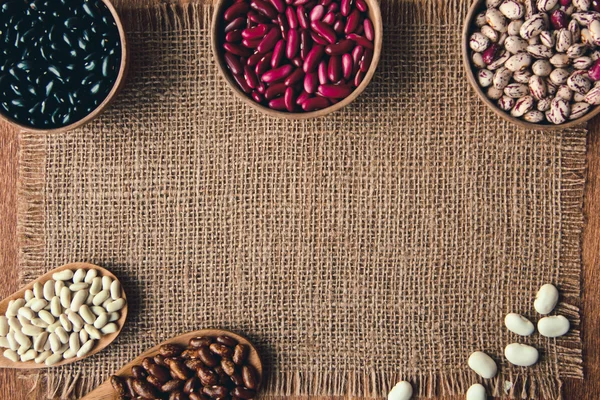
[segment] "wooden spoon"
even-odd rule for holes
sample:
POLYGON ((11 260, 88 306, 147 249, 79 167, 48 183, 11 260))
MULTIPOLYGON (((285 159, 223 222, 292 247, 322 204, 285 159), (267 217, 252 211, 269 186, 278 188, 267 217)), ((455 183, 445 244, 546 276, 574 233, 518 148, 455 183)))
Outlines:
MULTIPOLYGON (((217 329, 205 329, 184 334, 170 339, 146 351, 119 370, 114 374, 122 378, 131 377, 131 367, 141 364, 144 358, 148 357, 152 357, 159 353, 158 349, 161 345, 168 344, 176 344, 186 348, 190 339, 203 336, 214 337, 226 335, 249 347, 250 351, 248 355, 248 363, 254 367, 258 375, 259 389, 263 378, 263 368, 261 360, 258 353, 252 343, 242 336, 225 330, 217 329)), ((109 380, 107 380, 91 392, 86 395, 82 400, 113 400, 118 398, 109 380)))
MULTIPOLYGON (((124 325, 128 311, 128 305, 126 299, 125 291, 121 288, 121 296, 126 301, 125 305, 120 311, 120 318, 115 322, 118 327, 117 332, 103 336, 95 344, 92 350, 85 357, 76 357, 63 360, 49 367, 43 363, 38 364, 33 361, 21 362, 22 361, 14 362, 4 357, 2 353, 5 350, 0 351, 0 368, 31 369, 49 368, 69 364, 93 355, 102 350, 115 340, 120 333, 124 325)), ((0 315, 4 315, 8 307, 10 301, 20 298, 24 298, 26 290, 32 289, 36 282, 44 283, 52 278, 54 273, 69 269, 75 271, 78 269, 97 269, 99 276, 108 276, 114 280, 119 280, 116 276, 109 271, 99 266, 87 263, 70 263, 52 270, 31 282, 10 296, 0 302, 0 315)))

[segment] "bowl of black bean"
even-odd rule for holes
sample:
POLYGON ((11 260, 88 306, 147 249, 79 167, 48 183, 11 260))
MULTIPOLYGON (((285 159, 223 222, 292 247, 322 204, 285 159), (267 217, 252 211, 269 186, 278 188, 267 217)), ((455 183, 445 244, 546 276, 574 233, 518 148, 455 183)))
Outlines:
POLYGON ((0 3, 0 117, 24 131, 39 133, 60 133, 79 127, 96 117, 106 108, 122 86, 128 65, 128 56, 125 33, 117 12, 109 0, 11 0, 0 3))

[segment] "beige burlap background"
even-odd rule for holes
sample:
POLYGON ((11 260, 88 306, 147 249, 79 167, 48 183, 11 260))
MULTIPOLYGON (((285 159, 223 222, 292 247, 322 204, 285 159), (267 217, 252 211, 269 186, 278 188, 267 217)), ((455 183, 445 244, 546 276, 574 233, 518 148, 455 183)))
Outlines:
POLYGON ((579 321, 581 207, 585 170, 585 129, 542 133, 520 130, 498 118, 479 101, 465 79, 460 52, 461 27, 469 1, 430 2, 397 0, 382 3, 385 26, 384 52, 376 76, 364 94, 341 112, 311 121, 294 122, 267 118, 238 101, 217 73, 209 45, 210 7, 199 6, 122 10, 128 27, 133 62, 126 87, 110 111, 83 129, 54 137, 23 135, 20 202, 23 280, 27 281, 52 267, 75 261, 89 261, 108 267, 121 278, 130 300, 130 317, 121 336, 107 349, 83 362, 47 371, 50 397, 87 392, 140 352, 172 336, 200 328, 219 327, 247 334, 259 347, 268 368, 267 394, 383 396, 400 377, 412 381, 419 395, 462 393, 479 378, 465 366, 470 352, 484 349, 500 363, 501 375, 485 384, 494 395, 506 392, 518 397, 558 398, 562 378, 582 378, 579 321), (515 337, 504 329, 503 316, 512 311, 536 319, 532 303, 537 288, 548 281, 557 284, 568 303, 559 307, 575 328, 559 340, 515 337), (514 341, 533 344, 542 351, 540 363, 528 369, 510 367, 502 356, 504 345, 514 341))

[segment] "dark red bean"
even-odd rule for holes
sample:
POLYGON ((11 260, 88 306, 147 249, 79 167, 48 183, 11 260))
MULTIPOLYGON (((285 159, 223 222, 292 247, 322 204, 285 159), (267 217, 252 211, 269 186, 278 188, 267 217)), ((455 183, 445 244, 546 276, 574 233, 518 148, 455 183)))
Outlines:
POLYGON ((266 91, 267 87, 264 83, 261 82, 257 89, 255 90, 259 93, 264 95, 266 91))
POLYGON ((320 4, 326 7, 327 6, 332 3, 333 0, 320 0, 319 3, 320 4))
POLYGON ((352 0, 341 0, 340 6, 340 10, 343 16, 347 17, 350 13, 352 8, 351 9, 352 0))
POLYGON ((268 3, 264 1, 260 0, 252 0, 250 4, 250 7, 260 13, 270 18, 271 19, 275 19, 277 16, 277 11, 268 3))
POLYGON ((267 100, 271 100, 284 94, 287 87, 284 83, 277 83, 268 87, 265 92, 264 95, 267 100))
POLYGON ((311 11, 309 15, 309 19, 312 21, 316 21, 321 19, 325 14, 325 8, 321 5, 316 5, 311 11))
POLYGON ((310 2, 312 0, 295 0, 293 4, 295 6, 299 6, 304 5, 310 2))
POLYGON ((268 24, 272 21, 267 17, 254 11, 250 11, 248 14, 249 25, 251 24, 249 23, 260 24, 268 24))
POLYGON ((296 100, 296 104, 299 105, 300 105, 309 98, 311 97, 311 94, 307 93, 306 91, 302 90, 300 94, 298 96, 296 100))
POLYGON ((257 47, 257 51, 260 53, 266 53, 273 49, 280 37, 280 31, 276 28, 272 28, 265 36, 257 47))
POLYGON ((365 73, 361 71, 358 71, 355 76, 354 79, 353 83, 355 87, 358 87, 361 83, 365 75, 365 73))
POLYGON ((255 53, 249 57, 247 61, 247 65, 251 66, 255 66, 264 56, 263 54, 259 53, 255 53))
POLYGON ((243 91, 246 93, 250 93, 251 92, 251 88, 248 85, 245 79, 242 74, 236 74, 234 75, 233 75, 235 80, 243 91))
POLYGON ((291 61, 293 65, 297 67, 301 67, 303 65, 303 61, 301 57, 298 56, 298 57, 293 58, 291 61))
POLYGON ((314 43, 325 46, 329 44, 329 43, 327 40, 320 36, 316 33, 312 31, 310 33, 312 39, 314 43))
POLYGON ((229 68, 232 72, 234 74, 239 74, 243 72, 243 67, 240 61, 236 56, 229 52, 225 52, 224 57, 226 63, 229 68))
POLYGON ((350 52, 355 48, 355 44, 352 40, 342 39, 338 43, 327 45, 325 48, 325 53, 329 55, 339 55, 350 52))
POLYGON ((253 40, 258 39, 262 39, 267 32, 268 32, 269 28, 266 24, 260 24, 253 27, 244 29, 241 34, 243 39, 248 39, 253 40))
POLYGON ((333 25, 333 30, 338 34, 342 34, 345 26, 342 20, 336 20, 333 25))
POLYGON ((287 5, 291 5, 293 4, 293 0, 285 0, 285 2, 287 5))
POLYGON ((332 12, 334 13, 338 11, 339 9, 339 4, 335 2, 333 3, 331 3, 327 8, 327 12, 332 12))
POLYGON ((277 68, 272 69, 262 74, 261 79, 263 82, 268 83, 276 82, 284 80, 286 77, 290 75, 294 68, 288 64, 277 68))
POLYGON ((284 84, 287 86, 291 86, 303 80, 305 74, 302 68, 297 68, 285 79, 284 84))
POLYGON ((330 43, 336 43, 336 33, 331 26, 327 25, 321 21, 312 21, 311 26, 312 30, 317 33, 324 38, 330 43))
POLYGON ((335 21, 336 17, 334 13, 333 12, 329 12, 323 17, 322 22, 327 23, 325 24, 332 25, 335 21))
POLYGON ((323 59, 319 64, 317 73, 318 73, 319 82, 321 85, 326 84, 329 82, 327 70, 327 62, 323 59))
POLYGON ((286 55, 289 60, 293 59, 296 55, 299 49, 300 43, 299 32, 295 29, 290 29, 288 32, 288 38, 286 48, 286 55))
POLYGON ((372 60, 373 54, 373 50, 369 49, 366 49, 360 64, 360 71, 365 72, 367 72, 370 66, 372 60))
POLYGON ((228 32, 225 37, 225 40, 232 43, 239 42, 242 40, 242 31, 240 30, 234 30, 229 32, 228 32))
POLYGON ((367 49, 373 49, 374 47, 373 43, 365 38, 365 37, 353 33, 346 35, 347 39, 348 39, 353 41, 359 45, 364 47, 367 49))
POLYGON ((238 17, 239 17, 246 14, 249 10, 249 8, 248 4, 244 2, 239 2, 241 3, 235 3, 228 8, 224 13, 224 17, 225 21, 232 21, 238 17))
POLYGON ((303 60, 307 57, 312 47, 312 40, 310 34, 307 30, 304 30, 300 32, 300 55, 303 60))
POLYGON ((347 19, 346 24, 344 31, 345 34, 353 33, 357 28, 359 26, 361 14, 360 13, 357 9, 354 9, 350 14, 347 19))
POLYGON ((244 68, 244 77, 247 83, 250 88, 255 89, 259 86, 259 81, 257 76, 254 70, 251 66, 247 65, 244 68))
POLYGON ((354 67, 352 56, 350 53, 347 53, 342 56, 342 74, 344 79, 349 80, 352 75, 354 67))
POLYGON ((270 68, 271 59, 272 57, 272 53, 267 53, 257 64, 255 68, 255 70, 256 74, 260 76, 270 68))
POLYGON ((279 14, 277 18, 278 24, 279 25, 282 37, 284 40, 288 40, 288 32, 290 28, 286 18, 283 14, 279 14))
POLYGON ((359 35, 363 35, 364 37, 364 29, 363 24, 359 24, 359 27, 358 25, 357 29, 353 32, 359 35))
POLYGON ((294 89, 290 87, 288 87, 285 92, 284 95, 284 101, 287 111, 292 112, 294 111, 295 107, 295 102, 294 89))
POLYGON ((335 98, 340 99, 348 97, 352 93, 353 89, 351 86, 345 85, 336 85, 329 84, 325 85, 319 85, 318 92, 321 96, 329 98, 335 98))
POLYGON ((296 15, 298 20, 299 26, 303 29, 308 29, 310 23, 308 18, 305 12, 305 10, 303 6, 299 6, 296 10, 296 15))
POLYGON ((303 110, 306 111, 313 111, 326 108, 330 105, 330 101, 326 98, 322 97, 314 97, 307 99, 303 102, 301 104, 303 110))
POLYGON ((285 51, 285 48, 286 44, 283 39, 280 39, 275 46, 273 51, 273 55, 271 61, 271 67, 274 68, 278 67, 283 59, 285 51))
POLYGON ((261 41, 261 39, 249 40, 251 39, 243 39, 242 41, 242 45, 246 47, 251 49, 255 49, 260 45, 261 41))
POLYGON ((282 0, 270 0, 270 2, 276 10, 277 12, 282 13, 285 11, 285 2, 282 0))
POLYGON ((246 48, 241 45, 232 43, 225 43, 223 46, 225 49, 227 51, 241 57, 248 57, 252 55, 252 51, 250 49, 246 48))
POLYGON ((328 77, 331 82, 336 83, 341 79, 342 75, 341 57, 339 56, 331 56, 329 60, 328 67, 328 77))
POLYGON ((264 96, 258 92, 257 91, 253 91, 251 94, 252 97, 254 101, 255 101, 258 103, 262 103, 264 100, 264 96))
POLYGON ((234 30, 242 28, 246 25, 246 19, 243 17, 238 17, 232 21, 227 25, 226 26, 224 31, 227 33, 234 30))
POLYGON ((364 35, 367 40, 373 41, 374 39, 374 27, 370 19, 366 18, 363 22, 364 31, 364 35))
POLYGON ((288 22, 290 29, 297 29, 299 25, 298 20, 296 14, 296 9, 295 11, 293 7, 288 7, 285 12, 288 22))
POLYGON ((307 93, 311 93, 311 94, 316 92, 319 85, 318 76, 319 75, 315 72, 310 72, 312 73, 307 73, 304 78, 304 89, 307 93))
POLYGON ((356 46, 352 51, 353 64, 358 66, 360 61, 361 60, 364 53, 364 48, 361 46, 356 46))
POLYGON ((317 67, 319 62, 323 56, 324 52, 324 47, 317 45, 311 49, 307 56, 306 56, 303 68, 306 73, 310 72, 315 71, 317 67))
POLYGON ((355 4, 357 9, 362 12, 366 12, 368 10, 368 6, 365 0, 356 0, 356 2, 355 4))
POLYGON ((281 111, 286 110, 286 106, 284 97, 280 97, 269 101, 268 106, 272 109, 281 111))

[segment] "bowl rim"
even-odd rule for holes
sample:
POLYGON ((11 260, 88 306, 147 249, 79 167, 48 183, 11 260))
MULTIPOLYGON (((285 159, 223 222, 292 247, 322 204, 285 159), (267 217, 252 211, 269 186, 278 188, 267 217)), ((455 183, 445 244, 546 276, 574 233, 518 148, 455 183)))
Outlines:
POLYGON ((0 118, 24 132, 28 133, 43 134, 48 134, 63 133, 74 129, 86 124, 100 115, 105 110, 116 95, 122 88, 129 64, 129 49, 127 45, 126 33, 121 20, 115 8, 110 0, 100 0, 107 6, 113 17, 117 26, 121 43, 121 50, 122 54, 119 72, 111 90, 103 101, 91 112, 83 118, 71 124, 62 127, 52 128, 36 128, 25 125, 13 118, 0 112, 0 118))
POLYGON ((370 83, 374 75, 381 57, 383 41, 383 24, 379 2, 376 0, 366 0, 369 7, 369 15, 373 23, 375 30, 375 35, 373 57, 371 64, 360 85, 347 97, 335 104, 323 109, 309 112, 289 112, 273 110, 256 102, 240 89, 225 66, 222 52, 219 47, 219 33, 216 31, 219 26, 219 18, 222 14, 223 8, 228 0, 216 0, 214 4, 214 9, 211 24, 211 45, 214 58, 220 74, 225 80, 236 96, 246 104, 259 111, 272 117, 281 118, 291 120, 301 120, 315 118, 324 116, 339 110, 343 108, 355 100, 366 88, 370 83))
POLYGON ((471 62, 468 43, 468 39, 472 30, 474 19, 485 0, 474 0, 471 5, 467 15, 464 21, 462 36, 462 46, 463 64, 467 75, 467 79, 480 99, 498 115, 509 122, 513 123, 523 128, 533 130, 559 130, 571 128, 579 126, 593 118, 600 112, 600 105, 595 106, 585 115, 580 118, 561 124, 556 125, 552 124, 543 124, 531 123, 512 116, 502 110, 490 99, 485 94, 475 78, 474 67, 471 62))

